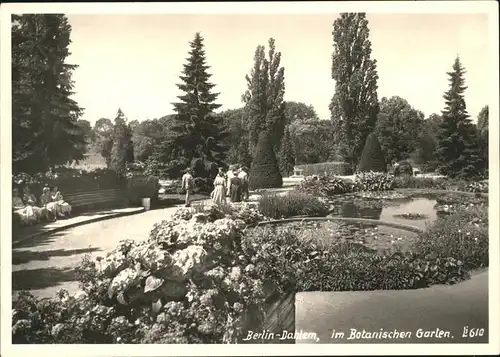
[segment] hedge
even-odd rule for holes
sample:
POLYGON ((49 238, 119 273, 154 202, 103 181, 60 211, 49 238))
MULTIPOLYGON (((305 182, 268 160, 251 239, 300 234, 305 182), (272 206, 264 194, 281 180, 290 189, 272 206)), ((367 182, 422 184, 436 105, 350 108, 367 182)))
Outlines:
POLYGON ((320 175, 324 175, 325 171, 329 175, 338 175, 342 176, 351 174, 352 172, 349 164, 345 162, 325 162, 321 163, 311 164, 296 165, 296 167, 303 170, 303 176, 320 175))

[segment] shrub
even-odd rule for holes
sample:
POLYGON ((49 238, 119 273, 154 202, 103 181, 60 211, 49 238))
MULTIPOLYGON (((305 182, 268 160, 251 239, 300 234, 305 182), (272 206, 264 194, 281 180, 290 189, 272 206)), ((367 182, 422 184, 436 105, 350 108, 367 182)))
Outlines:
POLYGON ((385 172, 386 168, 385 159, 379 142, 377 137, 374 133, 370 133, 367 137, 364 148, 362 152, 361 157, 359 164, 359 170, 362 172, 372 171, 379 172, 385 172))
POLYGON ((21 173, 12 176, 13 186, 21 188, 28 184, 37 198, 41 195, 43 187, 47 185, 51 187, 57 186, 64 196, 64 194, 103 189, 121 188, 126 186, 126 179, 118 175, 114 171, 106 169, 99 169, 89 172, 87 171, 61 167, 51 172, 32 175, 21 173))
POLYGON ((264 216, 275 219, 286 218, 296 216, 326 216, 329 212, 329 205, 317 197, 295 191, 291 191, 284 195, 281 195, 273 193, 265 193, 259 200, 259 209, 264 216))
POLYGON ((447 179, 439 178, 418 177, 412 176, 402 176, 394 178, 394 188, 416 188, 420 189, 424 188, 433 189, 443 189, 441 190, 447 189, 449 184, 447 179))
POLYGON ((486 206, 470 206, 466 208, 459 208, 456 212, 437 221, 424 233, 419 238, 416 243, 416 248, 423 256, 429 256, 439 259, 445 259, 451 257, 464 263, 465 269, 470 269, 488 266, 489 259, 488 254, 488 246, 489 242, 488 229, 488 212, 486 206))
POLYGON ((303 175, 305 176, 320 175, 324 175, 326 171, 328 176, 337 175, 342 176, 351 174, 351 168, 349 164, 345 162, 326 162, 322 163, 297 165, 295 166, 303 170, 303 175))
POLYGON ((152 207, 157 203, 158 199, 158 191, 160 187, 157 177, 151 176, 146 176, 139 173, 131 174, 127 177, 127 185, 129 200, 130 203, 134 205, 141 205, 141 198, 151 198, 151 205, 152 207))
POLYGON ((316 178, 303 180, 296 188, 297 191, 317 196, 323 197, 327 197, 339 194, 343 194, 353 192, 355 191, 355 185, 352 181, 333 176, 323 176, 316 178))
POLYGON ((399 165, 395 167, 394 174, 394 176, 413 176, 413 168, 410 162, 406 160, 403 160, 398 162, 399 165))
POLYGON ((250 189, 273 188, 281 187, 283 183, 274 151, 272 142, 268 133, 264 132, 260 134, 250 171, 249 176, 249 185, 250 189))
POLYGON ((394 187, 394 176, 379 172, 361 172, 355 176, 355 186, 357 191, 381 191, 392 190, 394 187))
POLYGON ((192 206, 194 214, 199 213, 205 213, 209 212, 209 214, 219 218, 226 217, 236 220, 242 220, 247 225, 253 225, 262 221, 270 219, 260 212, 258 208, 258 204, 246 202, 236 203, 226 202, 228 203, 218 206, 211 204, 196 204, 192 206))

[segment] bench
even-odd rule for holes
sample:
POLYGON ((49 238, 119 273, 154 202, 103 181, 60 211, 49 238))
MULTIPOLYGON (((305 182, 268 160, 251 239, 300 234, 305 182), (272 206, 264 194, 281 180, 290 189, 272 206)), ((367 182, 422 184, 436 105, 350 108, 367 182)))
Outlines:
POLYGON ((294 171, 293 176, 302 176, 304 170, 300 168, 294 167, 294 171))
POLYGON ((72 212, 80 212, 103 208, 120 208, 128 206, 128 195, 126 189, 116 188, 110 189, 103 189, 65 194, 63 199, 70 204, 72 208, 72 212))

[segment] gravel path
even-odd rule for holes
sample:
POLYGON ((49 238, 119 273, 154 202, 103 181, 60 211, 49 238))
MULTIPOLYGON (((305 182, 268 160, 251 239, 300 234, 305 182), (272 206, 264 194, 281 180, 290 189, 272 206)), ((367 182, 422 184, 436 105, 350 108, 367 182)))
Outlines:
POLYGON ((12 290, 14 295, 20 290, 28 290, 36 296, 41 297, 52 297, 61 288, 66 288, 71 293, 78 291, 78 284, 75 280, 74 269, 78 266, 85 254, 90 254, 94 257, 103 256, 108 252, 115 248, 118 242, 123 239, 141 240, 146 238, 154 224, 164 219, 169 219, 178 207, 170 207, 165 209, 153 210, 139 214, 111 219, 72 228, 48 235, 28 240, 21 243, 13 249, 12 264, 12 290))

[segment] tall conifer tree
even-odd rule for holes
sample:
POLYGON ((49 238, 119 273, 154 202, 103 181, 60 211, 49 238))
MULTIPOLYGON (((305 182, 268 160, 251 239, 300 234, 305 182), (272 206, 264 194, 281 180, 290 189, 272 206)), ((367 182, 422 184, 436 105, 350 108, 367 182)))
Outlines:
POLYGON ((77 122, 84 110, 71 98, 73 91, 72 71, 78 67, 65 62, 70 53, 69 51, 71 28, 65 15, 57 14, 24 14, 12 16, 12 118, 13 172, 42 172, 52 167, 83 158, 85 147, 84 132, 77 122))
POLYGON ((482 169, 483 162, 480 149, 478 133, 467 112, 464 94, 466 89, 464 76, 465 70, 460 61, 458 56, 454 62, 452 71, 448 72, 450 87, 448 91, 444 93, 445 107, 442 113, 442 120, 439 127, 435 157, 438 164, 438 170, 441 174, 446 175, 451 177, 470 178, 478 176, 482 169))
POLYGON ((175 157, 182 156, 188 164, 193 165, 201 159, 208 173, 213 165, 223 166, 227 150, 224 144, 226 134, 222 118, 213 112, 222 106, 215 103, 219 94, 212 91, 215 86, 209 80, 212 75, 206 71, 210 68, 206 63, 206 56, 202 37, 200 33, 196 33, 194 40, 190 42, 191 51, 180 77, 182 83, 176 85, 185 94, 178 96, 181 102, 173 103, 176 114, 172 128, 171 144, 172 148, 171 152, 175 157))

